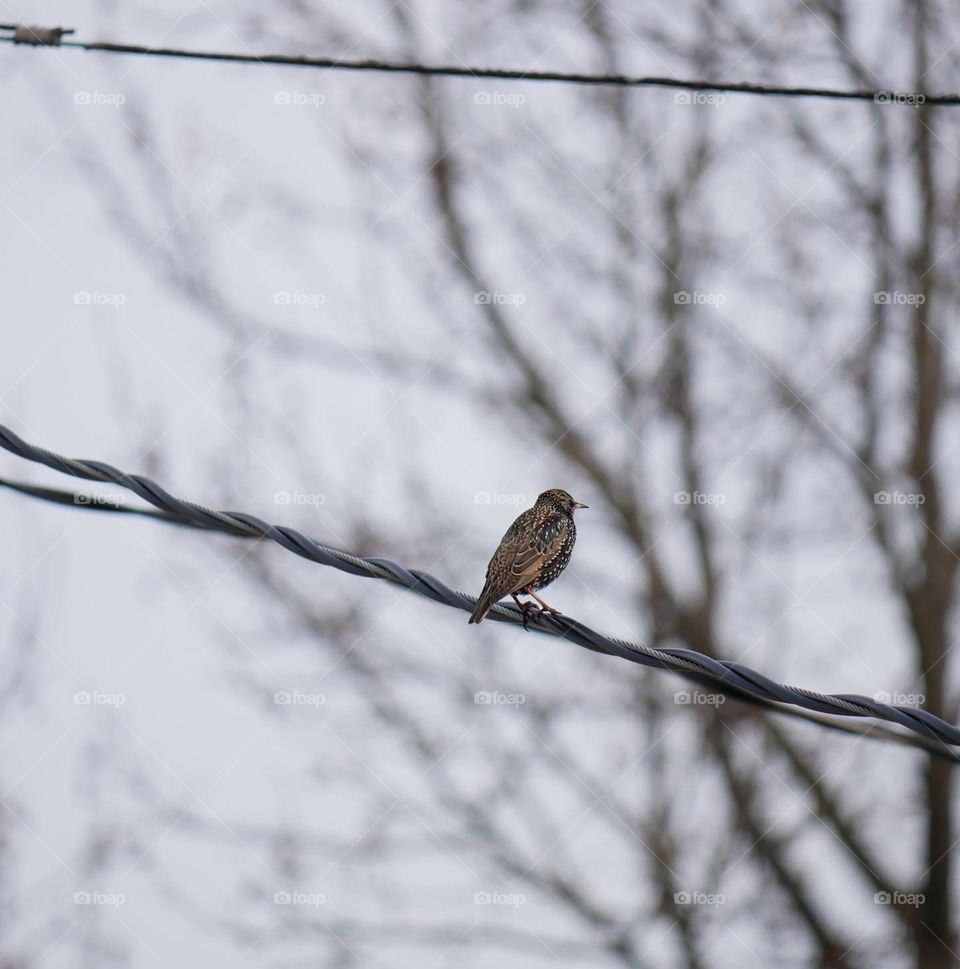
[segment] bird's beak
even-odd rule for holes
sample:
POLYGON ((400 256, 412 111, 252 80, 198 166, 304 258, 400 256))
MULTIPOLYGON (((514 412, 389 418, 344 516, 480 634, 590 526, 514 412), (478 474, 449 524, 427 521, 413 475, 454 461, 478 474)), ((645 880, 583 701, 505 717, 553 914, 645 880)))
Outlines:
POLYGON ((576 500, 572 506, 576 509, 587 509, 590 507, 584 503, 576 502, 576 500))

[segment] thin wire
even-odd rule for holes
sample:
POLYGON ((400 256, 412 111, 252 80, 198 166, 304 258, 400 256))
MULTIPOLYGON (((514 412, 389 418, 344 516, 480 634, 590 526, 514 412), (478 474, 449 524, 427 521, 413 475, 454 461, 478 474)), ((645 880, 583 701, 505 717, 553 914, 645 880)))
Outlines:
MULTIPOLYGON (((119 514, 130 514, 160 520, 169 524, 201 530, 203 526, 170 512, 125 505, 108 496, 74 492, 44 487, 0 478, 0 486, 36 498, 81 509, 119 514)), ((877 724, 854 725, 833 720, 826 715, 780 706, 774 703, 728 690, 727 694, 744 702, 761 706, 781 714, 816 723, 821 726, 841 732, 850 733, 876 740, 889 740, 909 746, 921 747, 935 754, 943 755, 940 746, 924 738, 917 738, 899 733, 877 724)), ((716 689, 710 682, 697 674, 675 669, 676 674, 697 683, 716 689)))
MULTIPOLYGON (((647 667, 669 670, 725 695, 831 728, 911 745, 958 764, 960 756, 952 747, 960 746, 960 729, 922 708, 886 704, 865 696, 853 694, 826 694, 781 684, 739 663, 719 660, 687 648, 646 646, 604 636, 567 616, 542 613, 529 618, 529 628, 601 653, 617 656, 647 667), (908 736, 873 723, 865 728, 827 718, 823 715, 879 719, 907 728, 917 736, 908 736)), ((18 456, 81 479, 115 483, 131 491, 158 510, 128 508, 124 503, 100 496, 82 495, 0 479, 0 485, 33 497, 97 511, 138 514, 178 524, 253 539, 266 538, 307 559, 354 575, 390 581, 436 602, 472 613, 476 598, 451 589, 435 577, 382 558, 366 557, 316 542, 291 527, 271 525, 247 513, 218 511, 176 498, 147 477, 124 473, 101 461, 72 459, 30 444, 0 424, 0 447, 18 456)), ((496 605, 489 618, 520 625, 525 617, 515 605, 496 605)))
POLYGON ((134 44, 61 39, 62 28, 25 27, 21 25, 0 25, 0 29, 15 30, 14 36, 0 36, 0 41, 19 45, 70 48, 94 52, 252 64, 358 71, 513 81, 552 82, 599 86, 666 88, 686 91, 803 98, 867 101, 883 104, 954 106, 960 104, 960 94, 950 93, 932 94, 905 91, 772 85, 748 82, 725 82, 657 76, 639 76, 623 74, 601 74, 445 65, 430 65, 369 59, 359 60, 299 55, 243 53, 147 46, 134 44))

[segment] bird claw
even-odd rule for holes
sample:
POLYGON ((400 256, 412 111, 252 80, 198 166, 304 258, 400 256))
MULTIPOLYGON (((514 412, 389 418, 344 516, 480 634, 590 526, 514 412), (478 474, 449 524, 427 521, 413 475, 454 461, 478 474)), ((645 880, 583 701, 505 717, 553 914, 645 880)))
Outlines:
POLYGON ((527 601, 527 602, 522 603, 520 607, 522 616, 523 627, 525 631, 529 631, 530 610, 536 610, 536 616, 538 616, 544 611, 532 602, 527 601))
POLYGON ((544 615, 558 616, 562 615, 561 611, 555 608, 548 606, 544 606, 528 601, 520 604, 520 609, 522 614, 523 626, 526 631, 529 631, 529 623, 532 610, 533 618, 538 618, 544 615))

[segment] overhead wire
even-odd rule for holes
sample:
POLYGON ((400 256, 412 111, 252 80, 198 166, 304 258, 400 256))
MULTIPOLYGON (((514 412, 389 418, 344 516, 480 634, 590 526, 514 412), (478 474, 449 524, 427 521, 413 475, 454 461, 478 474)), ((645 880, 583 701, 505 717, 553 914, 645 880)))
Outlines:
POLYGON ((892 89, 853 89, 806 85, 794 86, 745 81, 728 81, 617 73, 599 73, 408 62, 377 59, 359 59, 299 54, 279 54, 206 50, 105 41, 87 41, 63 38, 75 32, 71 28, 0 24, 0 30, 10 31, 10 35, 0 35, 0 42, 33 47, 54 47, 110 54, 197 60, 226 63, 265 65, 342 71, 421 75, 467 79, 638 88, 664 88, 687 92, 693 104, 695 93, 830 99, 911 106, 960 106, 960 94, 915 92, 892 89))
MULTIPOLYGON (((722 660, 685 647, 643 644, 606 636, 568 616, 543 613, 526 616, 515 605, 497 604, 489 615, 494 620, 523 626, 591 650, 652 668, 672 671, 710 690, 834 729, 918 747, 954 763, 960 762, 960 729, 921 707, 891 704, 860 694, 830 694, 780 683, 736 661, 722 660), (840 718, 876 719, 911 731, 906 735, 881 724, 855 724, 840 718)), ((476 598, 451 588, 434 576, 381 557, 363 556, 311 539, 292 527, 270 524, 256 516, 236 511, 220 511, 176 497, 145 476, 123 472, 101 461, 71 458, 26 442, 8 428, 0 424, 0 448, 25 459, 81 479, 120 485, 146 502, 152 509, 129 507, 116 497, 74 493, 0 478, 0 486, 43 500, 111 514, 134 514, 247 539, 267 539, 308 560, 354 575, 388 581, 446 606, 472 613, 476 598)))

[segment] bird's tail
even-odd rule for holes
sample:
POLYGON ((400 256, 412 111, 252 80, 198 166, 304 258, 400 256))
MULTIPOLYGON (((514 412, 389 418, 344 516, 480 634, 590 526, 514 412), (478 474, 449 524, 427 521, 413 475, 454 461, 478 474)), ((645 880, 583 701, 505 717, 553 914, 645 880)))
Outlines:
POLYGON ((479 623, 486 617, 495 602, 495 598, 486 585, 477 600, 475 608, 468 621, 468 624, 479 623))

